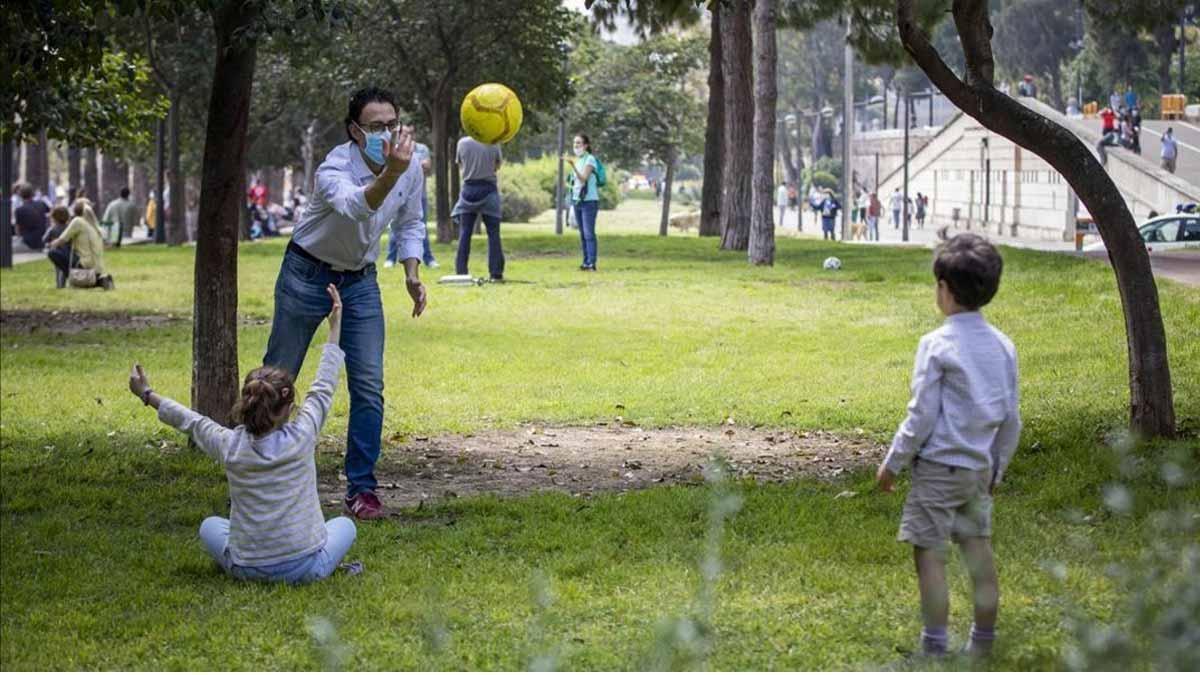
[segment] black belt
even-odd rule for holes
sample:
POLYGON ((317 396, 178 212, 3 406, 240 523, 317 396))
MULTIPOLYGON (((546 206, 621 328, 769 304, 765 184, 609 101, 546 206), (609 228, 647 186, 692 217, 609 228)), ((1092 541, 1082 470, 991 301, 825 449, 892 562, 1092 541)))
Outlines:
POLYGON ((294 242, 294 240, 290 240, 287 246, 287 250, 319 266, 328 272, 353 275, 357 276, 361 275, 374 265, 370 264, 356 270, 347 270, 337 269, 328 263, 316 257, 294 242))

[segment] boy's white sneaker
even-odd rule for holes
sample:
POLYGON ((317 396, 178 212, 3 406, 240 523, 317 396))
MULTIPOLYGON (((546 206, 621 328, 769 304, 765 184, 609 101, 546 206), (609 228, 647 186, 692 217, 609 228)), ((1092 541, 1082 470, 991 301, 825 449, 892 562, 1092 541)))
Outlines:
POLYGON ((385 260, 384 267, 387 268, 391 268, 395 265, 394 261, 390 260, 385 260))

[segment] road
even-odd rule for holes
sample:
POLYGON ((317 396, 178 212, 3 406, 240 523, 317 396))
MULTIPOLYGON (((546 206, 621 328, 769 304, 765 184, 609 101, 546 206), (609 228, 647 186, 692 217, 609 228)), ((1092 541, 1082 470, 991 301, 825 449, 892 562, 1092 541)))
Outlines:
POLYGON ((1193 123, 1176 120, 1143 120, 1141 140, 1143 157, 1159 165, 1160 159, 1160 140, 1167 127, 1172 128, 1178 146, 1179 154, 1177 161, 1176 175, 1194 184, 1200 183, 1200 127, 1193 123))
MULTIPOLYGON (((1171 279, 1189 286, 1200 287, 1200 251, 1188 250, 1180 251, 1152 252, 1150 257, 1152 269, 1156 277, 1171 279)), ((1088 257, 1108 263, 1108 258, 1106 253, 1102 251, 1084 253, 1088 257)))

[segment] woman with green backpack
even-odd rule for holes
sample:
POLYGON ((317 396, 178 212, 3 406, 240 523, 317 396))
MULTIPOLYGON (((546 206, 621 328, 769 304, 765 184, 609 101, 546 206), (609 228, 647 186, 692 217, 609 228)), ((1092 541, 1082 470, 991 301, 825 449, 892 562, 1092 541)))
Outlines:
POLYGON ((577 134, 573 142, 573 150, 578 161, 564 157, 571 169, 567 177, 576 221, 579 227, 583 260, 580 271, 596 271, 597 244, 595 227, 599 201, 599 188, 606 184, 606 174, 603 164, 593 155, 589 138, 584 134, 577 134))

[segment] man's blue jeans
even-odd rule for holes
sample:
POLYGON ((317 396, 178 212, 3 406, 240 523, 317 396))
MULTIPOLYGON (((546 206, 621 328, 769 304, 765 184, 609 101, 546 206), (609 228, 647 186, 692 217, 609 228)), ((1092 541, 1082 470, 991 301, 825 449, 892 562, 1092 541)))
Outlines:
POLYGON ((574 206, 575 216, 579 226, 583 259, 583 266, 595 267, 597 258, 596 220, 598 211, 598 200, 577 202, 574 206))
POLYGON ((385 327, 381 298, 374 264, 370 264, 359 274, 334 272, 290 250, 285 254, 274 292, 275 308, 271 333, 263 364, 283 369, 295 376, 300 372, 314 334, 331 309, 331 301, 326 290, 327 285, 332 283, 338 288, 343 304, 340 346, 344 350, 350 405, 345 471, 348 482, 348 497, 375 489, 376 481, 373 470, 380 453, 383 412, 383 362, 385 327))
MULTIPOLYGON (((492 216, 482 215, 488 239, 488 265, 490 277, 494 279, 503 278, 505 262, 500 235, 500 219, 492 216)), ((456 274, 463 275, 469 274, 469 261, 471 246, 471 239, 478 214, 474 213, 464 213, 459 216, 460 237, 456 260, 456 274)))

